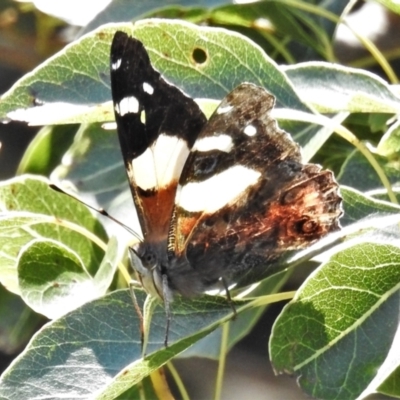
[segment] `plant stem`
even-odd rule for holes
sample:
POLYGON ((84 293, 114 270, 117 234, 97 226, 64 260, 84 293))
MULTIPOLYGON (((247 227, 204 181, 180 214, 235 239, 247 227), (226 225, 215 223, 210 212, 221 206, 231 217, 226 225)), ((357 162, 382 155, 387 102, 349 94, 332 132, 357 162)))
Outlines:
POLYGON ((166 365, 169 370, 180 393, 182 400, 190 400, 189 396, 181 378, 179 374, 176 369, 172 363, 173 362, 168 362, 166 365))
POLYGON ((225 368, 229 333, 230 323, 229 321, 225 323, 221 326, 222 332, 220 352, 218 368, 216 381, 215 388, 214 400, 220 400, 221 396, 223 379, 224 377, 225 368))

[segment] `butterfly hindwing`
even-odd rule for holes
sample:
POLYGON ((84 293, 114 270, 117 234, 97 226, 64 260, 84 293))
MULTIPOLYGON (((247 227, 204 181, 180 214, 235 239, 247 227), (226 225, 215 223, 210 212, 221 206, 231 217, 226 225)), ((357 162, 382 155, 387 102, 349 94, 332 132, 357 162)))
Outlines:
POLYGON ((319 166, 312 164, 302 165, 300 149, 287 133, 277 127, 276 121, 269 114, 274 105, 274 97, 262 88, 251 84, 242 84, 232 91, 222 102, 200 134, 192 149, 180 178, 177 197, 175 247, 177 254, 187 258, 192 268, 198 272, 203 280, 211 285, 222 276, 229 283, 257 268, 262 268, 265 273, 267 263, 277 259, 283 252, 306 247, 327 233, 339 229, 338 218, 341 213, 338 187, 330 171, 322 171, 319 166))
POLYGON ((117 31, 112 42, 110 64, 112 92, 119 139, 126 169, 144 237, 154 242, 166 237, 173 208, 176 188, 185 160, 199 132, 206 123, 206 119, 196 103, 176 87, 166 82, 152 66, 147 52, 141 42, 123 32, 117 31))

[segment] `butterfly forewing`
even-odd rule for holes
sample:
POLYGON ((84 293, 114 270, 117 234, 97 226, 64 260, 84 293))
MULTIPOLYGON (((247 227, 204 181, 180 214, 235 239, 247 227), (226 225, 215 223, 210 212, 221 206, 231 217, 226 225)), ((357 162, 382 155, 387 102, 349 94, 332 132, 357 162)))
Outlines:
POLYGON ((206 122, 206 119, 196 103, 176 87, 167 83, 152 66, 148 54, 141 42, 120 31, 115 34, 112 44, 110 65, 112 94, 120 144, 133 196, 145 239, 153 241, 166 240, 173 208, 177 183, 186 158, 198 134, 206 122))

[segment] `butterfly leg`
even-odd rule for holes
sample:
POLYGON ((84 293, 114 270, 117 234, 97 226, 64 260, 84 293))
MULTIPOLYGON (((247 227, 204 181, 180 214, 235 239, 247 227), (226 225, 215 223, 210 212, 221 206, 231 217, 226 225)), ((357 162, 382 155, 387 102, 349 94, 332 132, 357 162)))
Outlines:
POLYGON ((144 353, 145 332, 144 325, 144 320, 142 310, 141 310, 136 297, 134 289, 138 287, 138 285, 137 281, 133 280, 131 280, 129 284, 130 293, 135 310, 139 319, 139 323, 140 323, 139 327, 140 333, 141 343, 142 353, 144 353))
POLYGON ((232 300, 228 286, 226 280, 222 277, 221 276, 220 280, 225 291, 227 299, 227 301, 231 308, 233 313, 232 320, 235 320, 237 316, 237 313, 236 308, 232 300))

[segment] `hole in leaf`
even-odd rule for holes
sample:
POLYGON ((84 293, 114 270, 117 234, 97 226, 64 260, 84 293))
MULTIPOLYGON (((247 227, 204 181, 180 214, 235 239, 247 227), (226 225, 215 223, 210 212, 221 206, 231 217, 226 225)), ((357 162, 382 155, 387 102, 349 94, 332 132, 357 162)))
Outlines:
POLYGON ((208 57, 206 51, 200 48, 195 48, 193 51, 192 56, 194 61, 198 64, 202 64, 206 62, 208 57))

